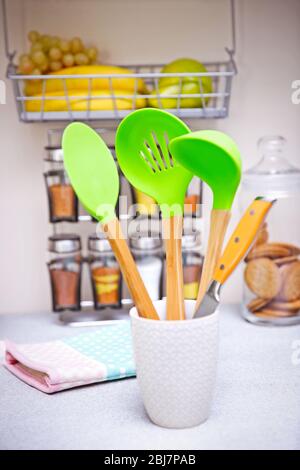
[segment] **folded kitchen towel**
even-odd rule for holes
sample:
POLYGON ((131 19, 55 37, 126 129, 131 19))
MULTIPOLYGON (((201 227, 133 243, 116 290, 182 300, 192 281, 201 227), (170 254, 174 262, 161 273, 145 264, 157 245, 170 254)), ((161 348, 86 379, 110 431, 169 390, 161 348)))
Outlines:
POLYGON ((131 334, 129 321, 121 321, 113 325, 103 326, 93 332, 74 336, 55 341, 31 344, 17 344, 5 340, 5 367, 19 378, 28 384, 46 393, 52 393, 75 387, 93 383, 135 376, 135 367, 133 358, 131 334))

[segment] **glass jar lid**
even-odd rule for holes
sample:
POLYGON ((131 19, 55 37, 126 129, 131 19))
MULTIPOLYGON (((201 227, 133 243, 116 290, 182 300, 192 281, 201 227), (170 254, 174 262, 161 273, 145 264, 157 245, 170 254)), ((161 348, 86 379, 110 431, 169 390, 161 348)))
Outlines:
POLYGON ((76 234, 56 234, 48 238, 48 250, 51 252, 60 254, 67 253, 72 253, 77 252, 81 250, 81 241, 80 237, 76 234))
POLYGON ((159 232, 155 232, 151 235, 147 232, 134 232, 130 237, 130 244, 131 248, 139 250, 148 251, 158 249, 162 247, 162 240, 160 235, 159 232))
POLYGON ((199 247, 201 243, 201 235, 200 231, 196 230, 188 229, 186 230, 185 230, 182 236, 182 248, 183 250, 187 250, 192 249, 196 247, 199 247))
POLYGON ((47 152, 47 158, 45 158, 45 161, 54 162, 59 162, 63 163, 63 149, 60 147, 52 147, 48 146, 44 148, 47 152))
POLYGON ((91 252, 95 252, 102 253, 106 252, 108 253, 112 253, 112 250, 110 244, 108 240, 103 232, 98 232, 100 233, 95 233, 90 235, 88 238, 88 250, 91 252))
POLYGON ((242 184, 245 189, 255 189, 262 196, 271 194, 277 197, 283 197, 294 191, 300 191, 300 169, 292 165, 284 156, 284 150, 286 143, 286 138, 279 136, 266 136, 258 140, 258 152, 261 157, 258 163, 243 174, 242 184))

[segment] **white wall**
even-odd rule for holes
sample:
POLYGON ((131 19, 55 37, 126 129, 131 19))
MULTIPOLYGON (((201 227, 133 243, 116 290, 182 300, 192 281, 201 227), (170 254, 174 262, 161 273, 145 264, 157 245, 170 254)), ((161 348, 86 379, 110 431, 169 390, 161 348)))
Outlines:
MULTIPOLYGON (((225 58, 224 47, 230 42, 228 6, 228 0, 109 0, 9 0, 10 35, 14 48, 24 49, 25 32, 34 27, 44 32, 67 36, 79 35, 101 48, 103 60, 119 63, 129 63, 166 62, 180 56, 189 56, 204 60, 225 58)), ((264 134, 283 134, 288 140, 288 154, 291 161, 300 166, 300 138, 299 127, 300 107, 291 103, 291 81, 299 78, 300 48, 300 0, 237 0, 237 61, 239 73, 234 82, 230 116, 227 120, 192 123, 194 128, 212 127, 229 132, 237 141, 242 151, 245 167, 252 165, 256 158, 256 140, 264 134)), ((20 312, 48 310, 50 306, 48 275, 45 267, 46 241, 50 229, 47 222, 48 216, 45 191, 42 175, 43 167, 43 148, 46 142, 47 124, 22 124, 18 122, 10 85, 7 81, 7 105, 0 105, 1 168, 0 177, 0 312, 20 312)), ((229 282, 224 293, 225 300, 239 300, 241 292, 241 276, 237 273, 229 282)), ((0 29, 0 78, 4 79, 6 65, 1 24, 0 29)), ((237 217, 236 207, 233 220, 237 217)))

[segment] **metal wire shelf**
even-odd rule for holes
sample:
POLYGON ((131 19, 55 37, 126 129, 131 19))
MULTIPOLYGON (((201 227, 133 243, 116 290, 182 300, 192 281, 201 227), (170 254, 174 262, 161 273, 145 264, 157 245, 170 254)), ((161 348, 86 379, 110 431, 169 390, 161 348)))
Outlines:
POLYGON ((161 73, 162 64, 140 65, 130 65, 124 66, 131 71, 126 74, 76 75, 21 75, 17 73, 17 69, 13 62, 15 55, 15 51, 11 52, 8 43, 8 33, 5 0, 2 0, 4 24, 4 38, 6 54, 9 62, 6 76, 11 80, 19 119, 23 122, 75 121, 120 120, 132 111, 141 107, 150 106, 155 102, 155 107, 162 108, 184 119, 195 118, 224 118, 228 116, 233 76, 237 73, 234 57, 236 47, 235 24, 235 7, 234 0, 230 0, 231 14, 232 48, 225 48, 228 55, 228 60, 215 62, 204 63, 207 73, 161 73), (160 88, 159 83, 160 79, 169 77, 175 79, 177 83, 177 88, 173 95, 166 95, 160 88), (73 93, 68 86, 68 80, 85 79, 86 85, 84 94, 79 97, 73 93), (24 93, 24 86, 38 81, 40 89, 39 96, 30 96, 24 93), (60 96, 50 96, 46 93, 48 80, 56 82, 61 90, 60 96), (183 93, 184 84, 192 78, 195 86, 194 94, 183 93), (99 94, 99 90, 94 85, 97 78, 106 81, 106 94, 99 94), (134 83, 130 91, 119 91, 126 89, 126 86, 115 86, 116 80, 120 83, 129 79, 134 83), (208 89, 203 85, 208 76, 212 80, 212 89, 208 89), (138 85, 142 79, 146 87, 142 93, 138 85))
POLYGON ((24 122, 45 121, 72 121, 76 120, 93 121, 110 119, 119 120, 134 110, 149 105, 149 99, 157 102, 156 107, 162 108, 182 118, 225 118, 228 114, 232 80, 236 72, 235 64, 232 59, 226 62, 206 63, 207 73, 175 73, 165 74, 159 72, 163 65, 145 65, 125 66, 133 72, 131 74, 71 75, 44 75, 34 76, 17 74, 14 66, 10 66, 8 76, 12 81, 17 108, 20 120, 24 122), (168 77, 177 79, 179 91, 181 90, 185 81, 191 77, 194 81, 198 80, 198 92, 191 94, 181 92, 167 95, 159 90, 159 79, 168 77), (66 81, 75 79, 84 79, 88 84, 86 94, 79 97, 71 94, 66 81), (40 79, 42 93, 38 96, 24 96, 24 85, 40 79), (47 80, 55 80, 65 91, 59 96, 50 96, 46 94, 47 80), (115 79, 119 81, 134 79, 134 92, 116 90, 114 84, 115 79), (109 85, 107 94, 99 95, 92 85, 95 79, 106 79, 109 85), (61 102, 65 109, 61 111, 48 111, 50 101, 61 102), (212 81, 212 91, 206 93, 202 83, 204 77, 210 77, 212 81), (138 93, 138 83, 142 79, 146 85, 148 93, 138 93), (101 108, 101 103, 105 101, 111 109, 105 110, 94 110, 95 104, 101 108), (77 111, 72 107, 76 103, 83 103, 86 109, 82 111, 77 111), (29 111, 28 106, 33 102, 39 107, 39 111, 29 111), (185 107, 186 99, 195 101, 195 107, 185 107), (165 106, 165 101, 172 102, 172 108, 165 106), (127 109, 122 109, 124 102, 127 109))

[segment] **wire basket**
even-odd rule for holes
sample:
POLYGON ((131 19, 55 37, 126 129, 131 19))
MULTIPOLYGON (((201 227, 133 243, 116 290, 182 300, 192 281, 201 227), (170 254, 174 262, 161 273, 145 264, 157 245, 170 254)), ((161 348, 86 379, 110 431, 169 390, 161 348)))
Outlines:
POLYGON ((205 63, 206 73, 161 73, 162 65, 130 65, 125 67, 133 73, 123 74, 77 75, 17 75, 15 66, 10 65, 8 69, 8 77, 12 82, 19 118, 22 122, 75 121, 73 120, 94 121, 114 119, 119 120, 138 108, 152 106, 164 109, 182 118, 225 118, 228 114, 231 91, 232 79, 236 72, 236 66, 231 56, 229 61, 205 63), (84 79, 86 86, 80 96, 72 94, 68 85, 70 79, 84 79), (175 93, 166 95, 160 88, 159 83, 161 78, 168 78, 176 80, 175 93), (50 96, 46 93, 47 87, 47 80, 56 81, 62 91, 59 96, 50 96), (37 96, 30 96, 24 93, 25 86, 38 82, 41 93, 37 96), (99 93, 94 84, 97 79, 105 80, 105 94, 99 93), (184 93, 184 86, 188 81, 194 84, 194 93, 184 93), (119 84, 131 78, 132 88, 127 92, 125 86, 119 84), (212 81, 212 89, 207 90, 203 84, 209 76, 212 81), (139 89, 140 80, 144 81, 146 88, 141 93, 139 89), (118 79, 118 87, 114 86, 118 79))

